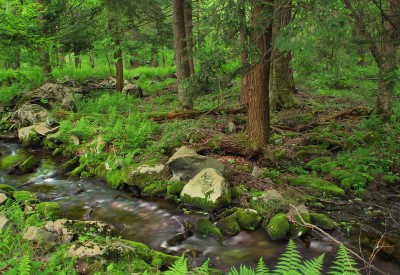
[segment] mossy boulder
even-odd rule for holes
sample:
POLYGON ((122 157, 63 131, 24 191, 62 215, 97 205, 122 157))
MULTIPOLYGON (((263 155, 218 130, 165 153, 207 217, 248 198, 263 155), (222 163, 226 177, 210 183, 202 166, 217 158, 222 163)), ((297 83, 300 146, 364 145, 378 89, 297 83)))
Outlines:
POLYGON ((200 218, 197 222, 197 229, 199 233, 203 235, 212 237, 219 241, 222 241, 224 238, 221 232, 217 226, 212 223, 209 219, 205 218, 200 218))
POLYGON ((307 209, 304 205, 297 205, 295 209, 291 208, 287 215, 287 216, 291 218, 290 227, 290 232, 292 236, 292 237, 296 238, 301 236, 308 232, 309 228, 302 226, 303 222, 310 223, 310 217, 309 213, 307 209))
POLYGON ((16 191, 15 188, 7 184, 0 184, 0 190, 4 191, 10 194, 12 194, 16 191))
POLYGON ((33 156, 31 156, 28 158, 20 164, 19 169, 24 173, 28 173, 34 171, 38 166, 40 161, 35 157, 33 156))
POLYGON ((47 220, 54 220, 59 219, 62 215, 62 213, 61 208, 59 204, 55 202, 42 202, 38 204, 37 203, 36 208, 37 212, 43 217, 47 220))
POLYGON ((18 202, 22 203, 23 202, 28 202, 35 203, 39 202, 39 201, 36 194, 32 193, 28 191, 15 191, 13 194, 13 198, 18 202))
POLYGON ((336 228, 337 228, 337 224, 331 219, 325 215, 324 214, 316 213, 309 213, 310 217, 311 223, 325 230, 332 230, 336 228))
POLYGON ((282 211, 287 208, 287 203, 282 195, 276 190, 273 189, 266 192, 262 192, 256 191, 257 192, 252 192, 252 196, 250 200, 249 206, 257 211, 259 215, 267 219, 269 219, 277 213, 282 211))
POLYGON ((8 155, 2 158, 0 162, 0 168, 3 169, 7 169, 12 167, 18 164, 19 163, 21 163, 29 156, 23 153, 21 154, 18 153, 14 155, 8 155))
POLYGON ((57 175, 64 175, 72 171, 80 165, 78 157, 75 157, 70 160, 64 163, 59 167, 57 171, 57 175))
POLYGON ((236 215, 233 214, 225 218, 223 218, 217 222, 216 226, 220 229, 221 233, 226 236, 234 236, 240 233, 241 229, 237 220, 236 219, 236 215))
POLYGON ((185 185, 181 193, 181 198, 183 203, 192 206, 212 211, 225 204, 229 204, 231 199, 230 197, 229 188, 228 184, 222 175, 216 170, 212 168, 206 168, 199 173, 191 180, 185 185))
POLYGON ((310 175, 299 175, 298 177, 294 178, 288 178, 287 181, 291 184, 297 186, 303 186, 311 189, 315 192, 325 193, 331 195, 337 196, 341 196, 345 195, 345 191, 341 188, 334 184, 320 178, 310 175))
POLYGON ((238 209, 235 213, 236 219, 241 229, 248 230, 253 230, 259 226, 261 222, 261 217, 259 216, 257 211, 253 209, 238 209))
POLYGON ((185 183, 181 181, 169 181, 167 189, 167 193, 171 195, 179 195, 182 191, 185 185, 185 183))
POLYGON ((265 227, 265 229, 269 235, 272 240, 276 240, 285 239, 290 230, 290 226, 287 215, 283 213, 279 213, 273 217, 265 227))
POLYGON ((179 180, 189 180, 191 179, 204 169, 211 168, 221 173, 224 169, 224 165, 222 163, 215 159, 197 154, 197 152, 190 148, 186 146, 182 146, 167 162, 167 166, 170 171, 172 171, 174 179, 179 180))
POLYGON ((174 256, 162 253, 157 251, 153 251, 152 254, 151 266, 152 266, 158 269, 163 268, 170 266, 176 262, 179 258, 178 256, 174 256))
POLYGON ((35 131, 33 130, 28 134, 21 138, 20 136, 20 138, 22 145, 27 148, 35 148, 39 146, 41 142, 41 138, 39 134, 35 131))
POLYGON ((145 164, 147 165, 142 165, 138 167, 129 168, 127 174, 127 184, 135 186, 141 189, 143 189, 148 186, 154 182, 166 181, 170 176, 168 171, 165 166, 161 164, 155 165, 151 165, 145 164))
POLYGON ((84 172, 86 172, 86 169, 87 165, 88 164, 84 163, 82 164, 81 164, 73 170, 70 173, 71 176, 79 176, 84 172))
POLYGON ((149 196, 153 197, 160 196, 164 196, 167 192, 168 182, 164 181, 155 181, 157 182, 153 182, 149 185, 143 188, 142 192, 140 193, 144 196, 149 196))

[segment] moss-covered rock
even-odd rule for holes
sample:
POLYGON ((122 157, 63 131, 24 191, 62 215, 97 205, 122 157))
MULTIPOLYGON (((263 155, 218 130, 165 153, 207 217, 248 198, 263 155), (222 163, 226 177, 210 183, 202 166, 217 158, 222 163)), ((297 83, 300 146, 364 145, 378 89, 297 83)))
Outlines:
POLYGON ((22 203, 23 202, 28 202, 35 203, 39 202, 39 201, 36 194, 32 193, 28 191, 15 191, 13 194, 13 198, 18 202, 22 203))
POLYGON ((178 256, 174 256, 162 253, 157 251, 153 251, 152 254, 151 266, 152 266, 158 269, 170 266, 176 262, 179 258, 178 256))
POLYGON ((21 163, 19 167, 22 172, 24 173, 28 173, 34 171, 37 166, 38 168, 39 162, 39 160, 33 156, 28 157, 25 161, 21 163))
POLYGON ((59 204, 55 202, 42 202, 38 204, 37 203, 36 208, 37 212, 43 217, 47 220, 54 220, 59 219, 62 215, 62 213, 61 208, 59 204))
POLYGON ((337 224, 331 219, 325 215, 324 214, 314 213, 310 213, 309 216, 310 214, 311 223, 325 230, 332 230, 336 228, 337 226, 337 224))
POLYGON ((126 181, 128 185, 132 185, 137 187, 143 189, 153 183, 153 182, 166 181, 170 175, 168 171, 165 166, 161 164, 157 165, 149 165, 145 164, 147 165, 143 165, 136 167, 129 167, 127 174, 127 179, 126 181))
POLYGON ((231 215, 218 221, 216 225, 220 230, 223 235, 228 236, 234 236, 238 234, 241 230, 238 222, 236 219, 236 215, 232 214, 234 215, 231 215))
POLYGON ((80 176, 84 171, 85 173, 87 165, 88 164, 84 163, 80 165, 73 170, 71 171, 70 175, 73 176, 80 176))
POLYGON ((287 215, 283 213, 278 213, 280 214, 275 215, 269 222, 265 228, 267 232, 272 240, 276 240, 285 239, 290 230, 290 227, 287 215))
POLYGON ((181 193, 185 184, 184 182, 180 181, 169 181, 169 183, 167 189, 167 193, 171 195, 177 195, 181 193))
POLYGON ((290 229, 291 236, 296 238, 299 237, 308 232, 309 228, 302 226, 303 222, 310 223, 310 216, 307 208, 303 205, 299 205, 295 207, 297 208, 291 208, 288 214, 287 214, 290 218, 291 216, 290 229))
POLYGON ((234 186, 229 189, 230 191, 232 201, 233 200, 237 199, 243 196, 244 192, 244 186, 234 186))
POLYGON ((80 165, 79 162, 79 158, 77 157, 75 157, 70 160, 64 163, 58 168, 57 173, 59 175, 63 175, 67 173, 72 171, 80 165))
POLYGON ((209 219, 205 218, 202 218, 197 221, 197 229, 199 233, 203 235, 212 237, 219 241, 222 241, 224 238, 218 227, 213 224, 209 219))
POLYGON ((14 155, 9 155, 2 158, 0 162, 0 168, 3 169, 7 169, 11 167, 17 165, 15 164, 21 163, 28 157, 25 153, 20 154, 19 153, 14 155))
POLYGON ((31 131, 30 133, 23 138, 21 140, 22 145, 27 148, 35 148, 39 146, 41 142, 41 138, 39 134, 35 131, 31 131))
POLYGON ((235 213, 236 219, 241 229, 248 230, 253 230, 259 226, 261 222, 261 217, 259 216, 257 211, 253 209, 238 209, 235 213))
POLYGON ((10 194, 12 194, 16 191, 15 188, 7 184, 0 184, 0 190, 2 190, 10 194))
POLYGON ((249 206, 257 211, 259 215, 263 217, 268 220, 274 216, 277 213, 284 211, 287 207, 287 203, 283 196, 277 191, 272 189, 266 192, 252 191, 252 196, 250 200, 249 206))
POLYGON ((145 196, 154 196, 152 197, 159 196, 164 196, 167 192, 168 182, 164 181, 156 181, 147 186, 142 190, 141 194, 145 196))
POLYGON ((314 191, 315 191, 332 195, 337 195, 341 196, 345 195, 345 191, 336 185, 320 178, 310 175, 301 175, 295 178, 289 178, 287 179, 290 184, 297 186, 302 186, 310 188, 314 191))

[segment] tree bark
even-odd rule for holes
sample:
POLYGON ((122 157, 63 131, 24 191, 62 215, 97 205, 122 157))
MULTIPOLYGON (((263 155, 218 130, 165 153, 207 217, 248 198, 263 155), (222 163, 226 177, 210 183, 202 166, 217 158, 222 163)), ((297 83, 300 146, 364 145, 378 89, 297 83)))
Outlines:
POLYGON ((116 65, 116 90, 118 91, 122 91, 124 87, 123 65, 122 56, 122 51, 120 41, 119 39, 116 39, 114 43, 115 43, 114 60, 116 60, 115 67, 116 65))
POLYGON ((156 46, 153 46, 151 50, 152 54, 151 60, 150 62, 150 66, 153 67, 157 67, 159 66, 158 59, 158 50, 156 46))
POLYGON ((185 24, 185 32, 187 47, 188 59, 189 65, 190 75, 193 75, 195 71, 194 67, 193 52, 194 43, 193 42, 193 27, 192 6, 192 0, 185 0, 184 12, 185 24))
POLYGON ((89 60, 90 66, 92 69, 95 68, 95 64, 94 53, 93 48, 92 46, 89 50, 89 60))
MULTIPOLYGON (((39 60, 39 64, 42 69, 43 74, 45 77, 49 77, 52 71, 52 69, 50 63, 50 58, 49 54, 42 45, 39 45, 38 48, 39 60)), ((42 12, 43 12, 43 0, 36 0, 35 2, 39 5, 37 18, 38 26, 43 29, 43 20, 44 20, 42 12)))
POLYGON ((188 88, 184 85, 183 81, 190 76, 190 69, 188 59, 186 37, 185 29, 184 10, 184 0, 173 0, 173 26, 174 36, 175 58, 176 68, 177 72, 178 90, 178 107, 181 109, 193 109, 193 100, 188 88))
POLYGON ((74 49, 74 61, 75 67, 76 69, 81 68, 81 64, 80 53, 79 49, 74 49))
MULTIPOLYGON (((243 69, 244 70, 248 64, 248 60, 247 39, 247 34, 246 13, 245 9, 246 7, 246 0, 238 0, 239 13, 240 21, 240 45, 242 49, 241 50, 241 65, 243 69)), ((242 75, 241 79, 241 83, 240 102, 241 106, 246 106, 247 104, 247 95, 245 87, 244 78, 242 75)))
POLYGON ((272 0, 268 0, 266 1, 261 1, 261 3, 254 7, 252 11, 251 21, 254 32, 252 35, 254 44, 257 46, 259 57, 258 63, 252 66, 251 70, 243 76, 244 80, 243 80, 245 91, 247 94, 247 108, 248 110, 246 132, 253 145, 257 148, 262 148, 268 144, 270 123, 269 100, 269 84, 270 62, 270 53, 272 37, 272 24, 271 19, 266 19, 266 15, 271 18, 272 12, 272 8, 271 4, 272 0))
POLYGON ((295 88, 293 74, 291 66, 291 52, 281 52, 277 47, 276 42, 283 28, 291 23, 291 18, 292 0, 284 0, 282 1, 275 1, 275 8, 272 32, 272 37, 274 45, 274 49, 272 53, 271 70, 270 99, 270 105, 271 111, 277 111, 284 108, 290 108, 295 104, 295 100, 294 96, 295 92, 295 88))

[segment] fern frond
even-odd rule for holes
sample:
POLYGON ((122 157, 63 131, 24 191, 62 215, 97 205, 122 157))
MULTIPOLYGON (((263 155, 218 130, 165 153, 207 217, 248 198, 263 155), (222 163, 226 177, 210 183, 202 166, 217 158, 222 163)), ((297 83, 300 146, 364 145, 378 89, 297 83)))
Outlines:
POLYGON ((208 260, 204 262, 203 265, 198 268, 196 268, 195 273, 194 271, 193 275, 208 275, 209 273, 209 265, 210 259, 206 259, 208 260))
POLYGON ((265 264, 262 258, 260 258, 257 265, 256 270, 256 275, 265 275, 269 274, 269 270, 265 264))
POLYGON ((360 274, 357 268, 355 267, 356 263, 353 258, 349 255, 345 247, 341 244, 339 247, 338 253, 333 264, 333 266, 331 266, 332 271, 329 271, 328 274, 334 274, 332 275, 341 274, 351 275, 356 274, 360 274))
POLYGON ((284 253, 283 253, 281 258, 279 260, 278 264, 277 264, 273 273, 276 274, 299 274, 299 272, 297 271, 301 264, 301 260, 302 258, 300 254, 297 250, 297 248, 295 244, 292 240, 289 240, 289 242, 284 253))
POLYGON ((320 275, 322 271, 323 266, 324 254, 323 254, 318 257, 310 260, 304 261, 300 267, 299 268, 301 273, 305 275, 320 275))
POLYGON ((25 254, 20 260, 18 264, 18 273, 21 275, 30 275, 31 273, 31 258, 29 254, 25 254))
POLYGON ((240 265, 239 271, 239 273, 235 267, 232 267, 231 271, 227 274, 230 275, 256 275, 255 271, 251 268, 248 267, 244 265, 240 265))
POLYGON ((185 259, 183 255, 171 266, 170 266, 168 270, 163 273, 166 275, 184 275, 188 274, 187 259, 185 259))

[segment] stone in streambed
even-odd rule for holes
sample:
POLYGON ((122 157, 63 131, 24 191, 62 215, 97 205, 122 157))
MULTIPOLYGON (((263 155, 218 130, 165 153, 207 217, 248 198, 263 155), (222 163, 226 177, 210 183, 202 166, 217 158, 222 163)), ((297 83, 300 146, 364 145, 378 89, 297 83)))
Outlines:
POLYGON ((33 156, 30 156, 30 157, 20 164, 19 169, 24 173, 28 173, 32 172, 37 168, 39 164, 39 160, 33 156))

